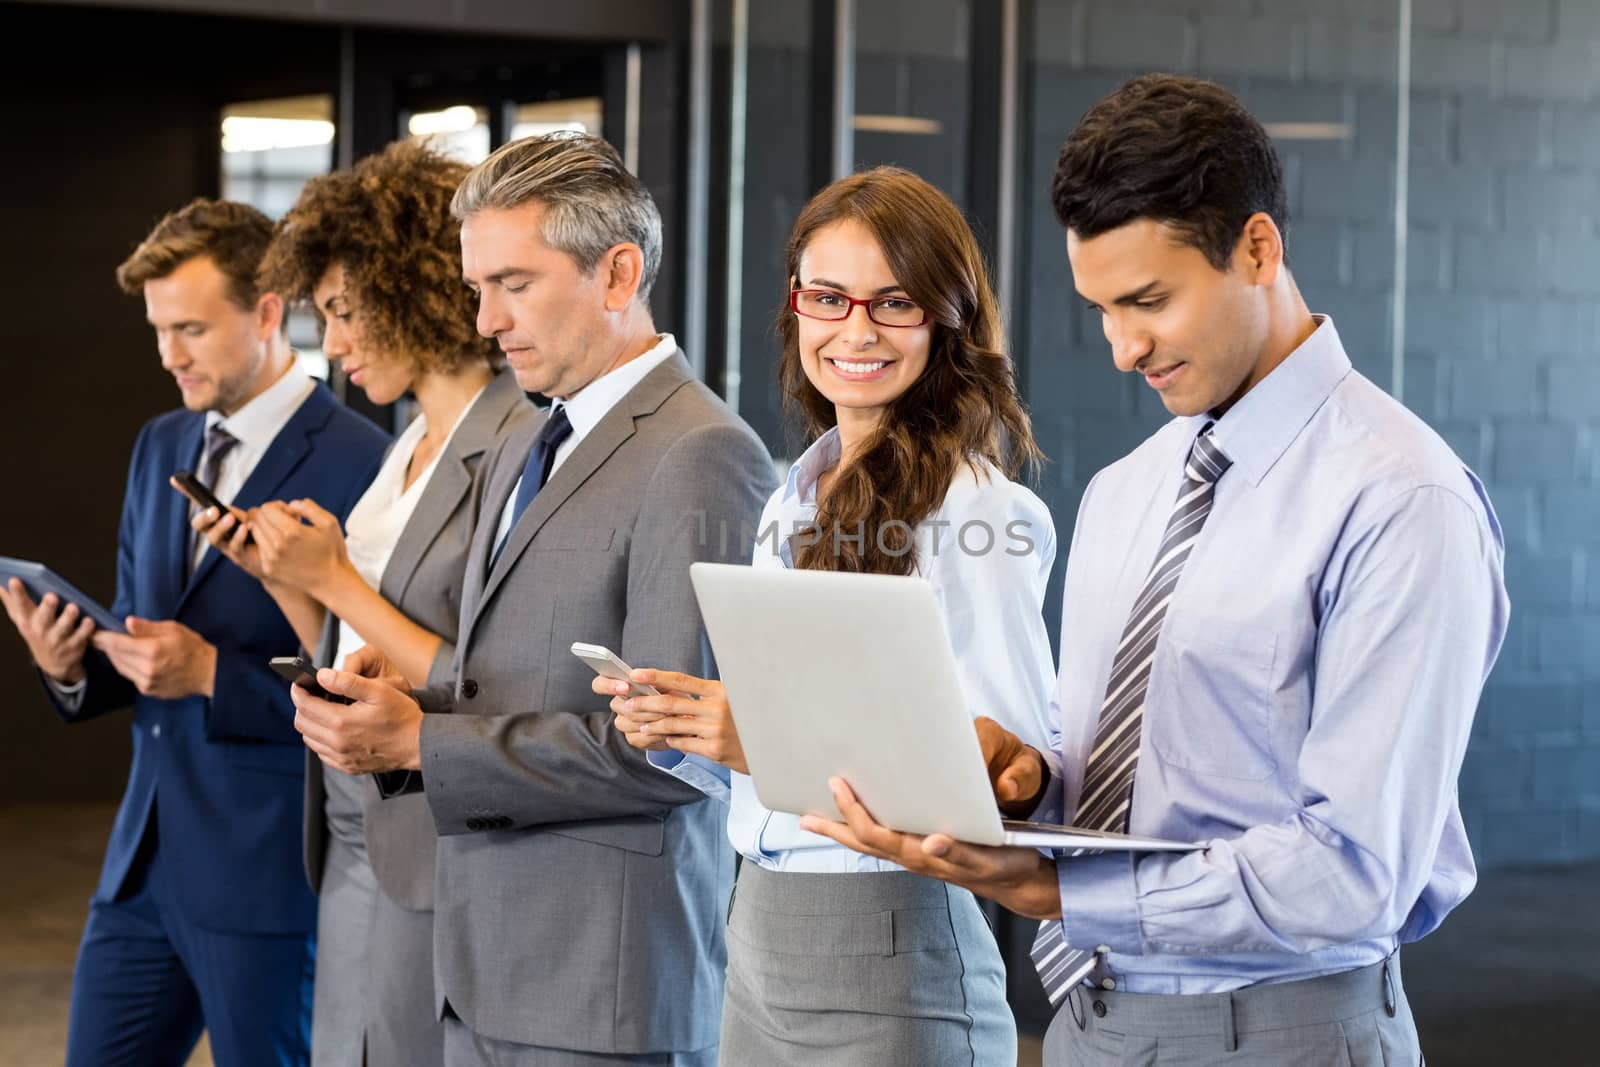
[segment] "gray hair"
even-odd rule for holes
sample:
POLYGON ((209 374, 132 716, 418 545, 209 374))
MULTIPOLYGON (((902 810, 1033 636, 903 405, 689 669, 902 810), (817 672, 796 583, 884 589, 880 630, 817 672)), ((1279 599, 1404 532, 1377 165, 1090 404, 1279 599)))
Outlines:
POLYGON ((570 256, 584 273, 592 275, 605 252, 619 243, 631 242, 641 249, 643 265, 637 296, 641 303, 646 302, 659 269, 662 253, 662 225, 656 205, 639 179, 628 171, 614 148, 603 139, 588 134, 566 131, 520 139, 503 146, 469 172, 454 195, 450 211, 462 221, 482 211, 512 209, 534 201, 546 205, 542 237, 546 244, 570 256))

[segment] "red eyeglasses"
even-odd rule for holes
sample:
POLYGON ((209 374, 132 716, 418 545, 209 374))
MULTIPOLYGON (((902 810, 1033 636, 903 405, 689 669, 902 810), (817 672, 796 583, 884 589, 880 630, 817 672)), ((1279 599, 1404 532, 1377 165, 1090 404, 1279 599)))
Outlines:
POLYGON ((791 291, 790 307, 796 314, 824 321, 841 321, 848 318, 856 306, 864 306, 871 321, 882 326, 896 328, 924 326, 929 318, 927 311, 918 304, 904 297, 892 296, 858 299, 835 291, 822 289, 796 289, 791 291))

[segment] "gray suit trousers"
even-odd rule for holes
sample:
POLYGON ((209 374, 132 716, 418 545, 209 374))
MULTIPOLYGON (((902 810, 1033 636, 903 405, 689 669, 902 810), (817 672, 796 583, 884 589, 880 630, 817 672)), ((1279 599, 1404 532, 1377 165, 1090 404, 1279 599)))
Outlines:
POLYGON ((311 1062, 314 1067, 359 1067, 363 1064, 369 966, 368 959, 374 903, 380 892, 363 843, 335 837, 329 841, 318 900, 318 932, 313 1001, 311 1062))
POLYGON ((433 971, 434 912, 410 910, 394 902, 381 888, 375 895, 370 944, 366 1029, 369 1067, 438 1067, 443 1061, 443 1029, 438 1017, 433 971))
POLYGON ((1045 1039, 1045 1067, 1139 1067, 1158 1064, 1240 1067, 1416 1067, 1423 1062, 1415 1026, 1401 981, 1397 954, 1383 962, 1353 971, 1294 982, 1254 986, 1231 993, 1199 995, 1164 995, 1105 992, 1082 986, 1074 989, 1051 1023, 1045 1039))

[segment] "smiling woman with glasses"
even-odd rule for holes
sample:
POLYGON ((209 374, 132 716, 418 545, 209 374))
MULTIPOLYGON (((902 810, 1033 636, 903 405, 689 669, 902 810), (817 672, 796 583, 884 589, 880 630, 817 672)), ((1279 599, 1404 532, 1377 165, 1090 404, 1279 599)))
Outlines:
MULTIPOLYGON (((1000 315, 977 243, 955 204, 928 183, 903 169, 879 168, 833 183, 806 205, 788 242, 789 299, 781 317, 780 376, 786 398, 814 440, 767 505, 760 529, 777 524, 781 537, 756 545, 754 566, 917 575, 931 583, 942 605, 964 692, 981 737, 999 736, 996 720, 1039 751, 1046 751, 1053 663, 1040 610, 1056 547, 1050 513, 1032 492, 1010 479, 1039 455, 1004 346, 1000 315)), ((1015 1063, 1016 1041, 1000 953, 972 894, 849 850, 800 829, 798 817, 767 810, 755 794, 721 683, 642 669, 633 675, 663 694, 628 700, 627 684, 599 678, 594 691, 612 697, 617 727, 661 769, 729 801, 729 836, 744 858, 730 913, 721 1054, 723 1063, 867 1065, 1015 1063)), ((1034 810, 1045 782, 1001 778, 996 788, 1008 815, 1025 816, 1034 810)), ((800 662, 826 651, 794 649, 800 662)))

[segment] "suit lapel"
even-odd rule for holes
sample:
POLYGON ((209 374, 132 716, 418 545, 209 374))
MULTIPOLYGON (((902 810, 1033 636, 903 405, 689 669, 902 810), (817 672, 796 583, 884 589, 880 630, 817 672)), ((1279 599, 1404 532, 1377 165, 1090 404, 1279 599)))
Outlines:
MULTIPOLYGON (((177 606, 190 579, 190 561, 193 532, 189 525, 190 509, 188 498, 168 485, 161 472, 157 472, 161 480, 156 487, 157 497, 154 501, 156 528, 160 533, 160 543, 168 547, 161 557, 165 566, 162 603, 171 607, 169 617, 175 616, 177 606)), ((180 433, 175 453, 177 469, 195 470, 198 466, 204 438, 205 417, 201 415, 189 420, 180 433)), ((207 555, 215 555, 215 551, 208 548, 207 555)))
POLYGON ((458 648, 466 648, 480 606, 484 601, 490 559, 492 555, 501 517, 519 478, 534 439, 544 424, 543 416, 505 440, 491 470, 469 552, 463 588, 462 611, 463 624, 458 635, 458 648))
POLYGON ((399 539, 382 576, 379 592, 392 604, 400 604, 420 562, 468 494, 472 485, 472 462, 490 448, 509 414, 525 400, 509 371, 503 371, 488 384, 452 436, 399 539))
MULTIPOLYGON (((312 448, 312 436, 325 425, 336 404, 326 387, 319 384, 280 430, 231 503, 235 507, 247 509, 274 498, 279 488, 299 466, 312 448)), ((208 548, 183 592, 180 605, 219 564, 222 557, 213 549, 208 548)))
MULTIPOLYGON (((476 615, 487 605, 517 560, 548 520, 578 491, 635 432, 635 419, 653 414, 672 393, 694 377, 680 351, 648 373, 642 381, 614 405, 555 472, 507 536, 507 542, 489 574, 482 595, 472 614, 476 615)), ((510 487, 500 501, 502 510, 510 487)), ((500 512, 493 512, 496 526, 500 512)))

